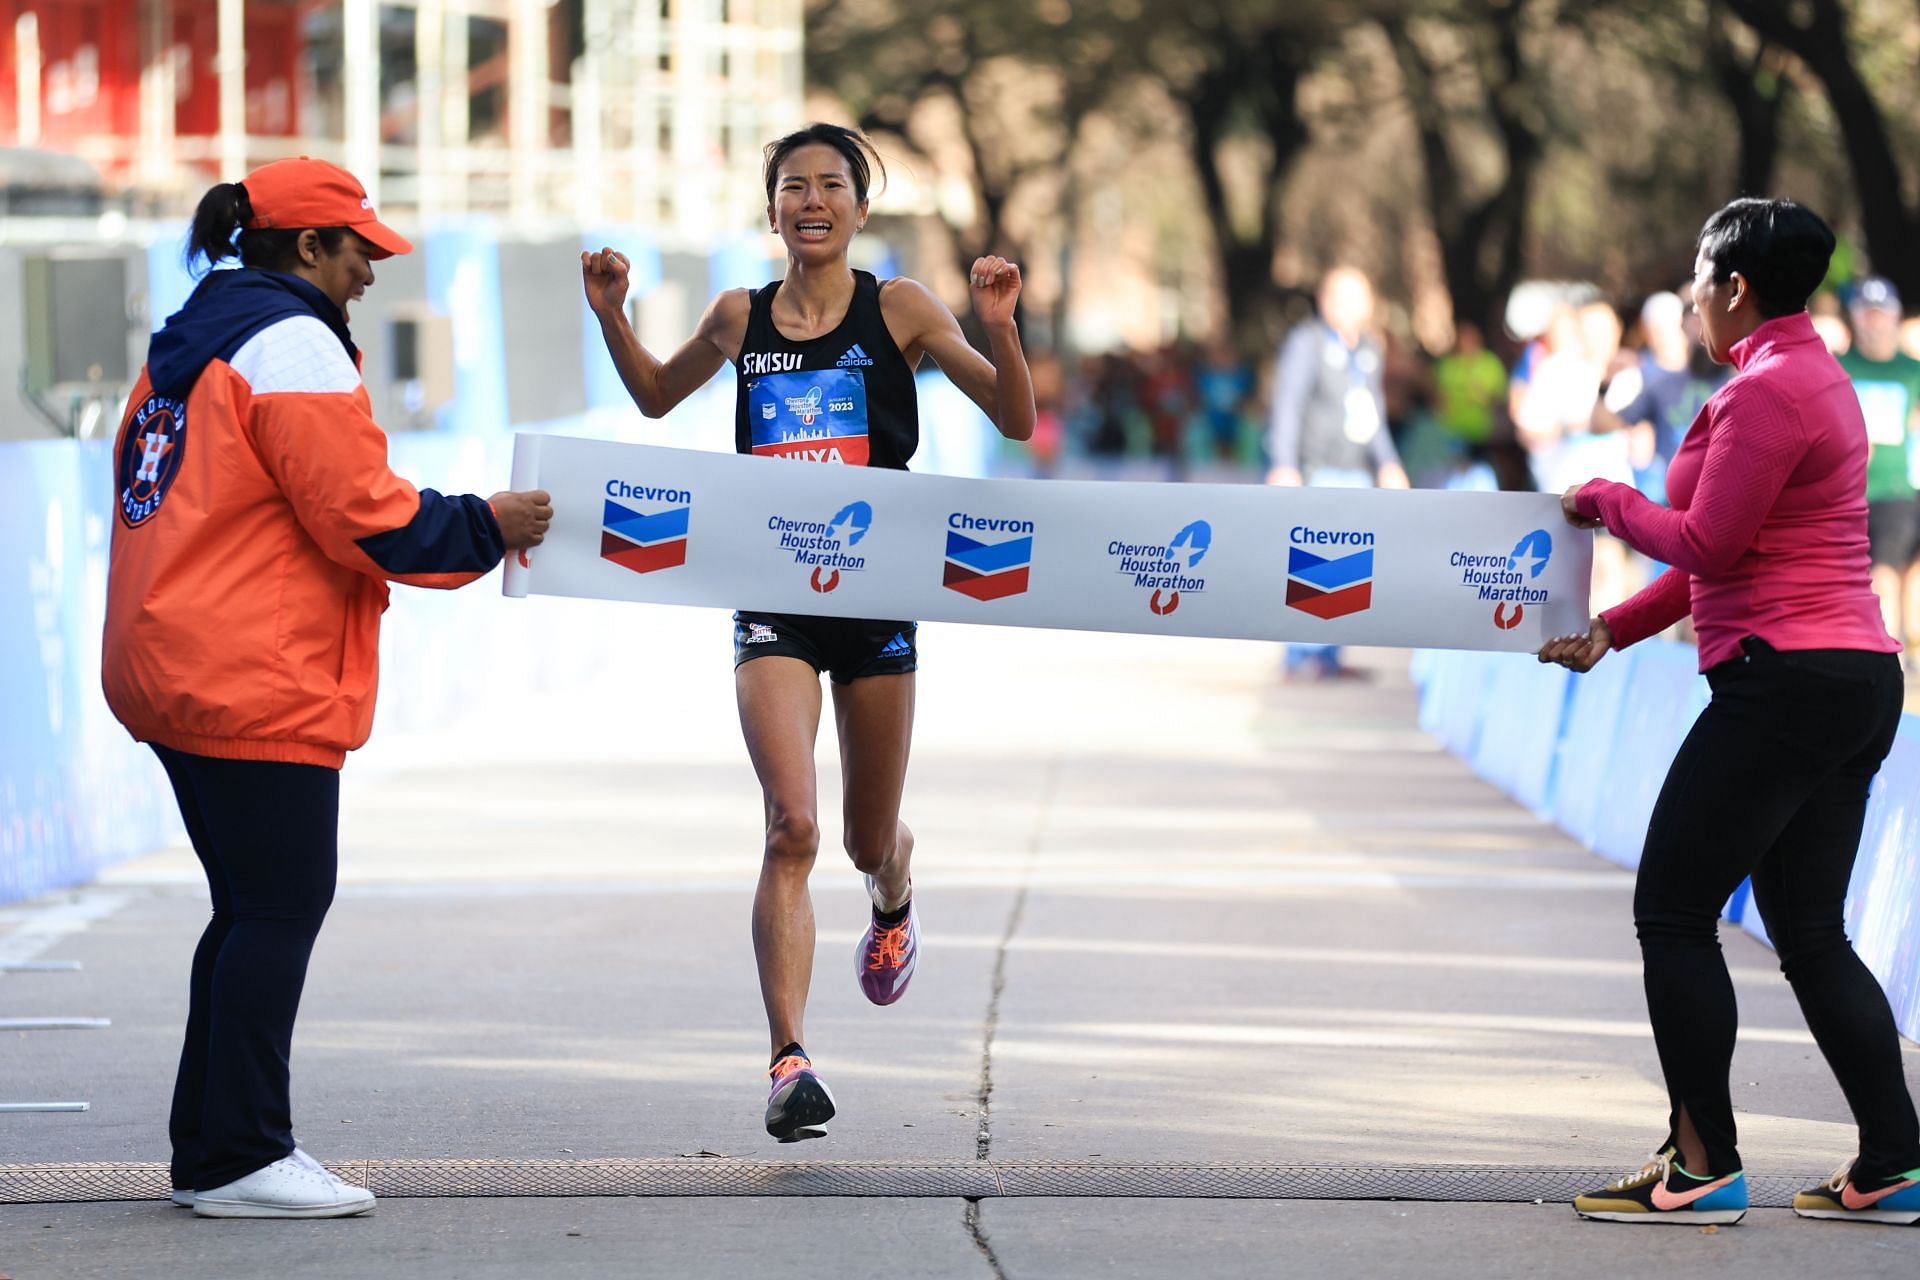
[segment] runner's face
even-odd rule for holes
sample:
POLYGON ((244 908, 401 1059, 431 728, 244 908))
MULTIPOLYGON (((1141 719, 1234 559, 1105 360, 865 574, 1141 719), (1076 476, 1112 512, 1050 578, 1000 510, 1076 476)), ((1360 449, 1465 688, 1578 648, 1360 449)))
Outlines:
POLYGON ((773 230, 783 239, 791 254, 809 260, 827 261, 844 256, 852 237, 866 221, 867 204, 855 198, 853 179, 846 159, 836 148, 823 144, 809 144, 787 155, 777 171, 773 202, 768 213, 773 230))

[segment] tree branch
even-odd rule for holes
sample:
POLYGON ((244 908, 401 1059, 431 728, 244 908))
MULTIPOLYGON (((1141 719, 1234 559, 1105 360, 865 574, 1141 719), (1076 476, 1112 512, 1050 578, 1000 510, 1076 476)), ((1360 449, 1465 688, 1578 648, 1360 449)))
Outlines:
POLYGON ((1779 0, 1725 0, 1729 8, 1759 35, 1793 52, 1821 82, 1840 127, 1859 203, 1862 224, 1875 269, 1891 277, 1902 290, 1920 291, 1920 223, 1904 199, 1901 174, 1882 111, 1854 61, 1848 38, 1845 11, 1838 0, 1805 0, 1805 4, 1779 0))

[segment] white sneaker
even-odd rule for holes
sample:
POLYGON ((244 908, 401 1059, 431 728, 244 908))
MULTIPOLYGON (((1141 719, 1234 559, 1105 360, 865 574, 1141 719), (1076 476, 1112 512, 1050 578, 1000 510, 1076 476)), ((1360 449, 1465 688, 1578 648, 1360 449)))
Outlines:
POLYGON ((171 1203, 177 1207, 192 1208, 195 1202, 195 1192, 190 1188, 174 1188, 171 1193, 171 1203))
POLYGON ((376 1197, 366 1189, 350 1185, 329 1172, 304 1151, 297 1148, 291 1155, 222 1187, 194 1194, 193 1208, 197 1216, 228 1218, 314 1218, 355 1216, 373 1211, 376 1197))

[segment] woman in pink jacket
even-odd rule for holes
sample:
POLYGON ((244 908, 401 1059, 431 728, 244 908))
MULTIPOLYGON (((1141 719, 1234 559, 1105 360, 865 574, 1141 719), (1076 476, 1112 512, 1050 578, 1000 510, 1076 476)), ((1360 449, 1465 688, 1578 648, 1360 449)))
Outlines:
POLYGON ((1585 672, 1603 657, 1692 615, 1712 698, 1676 755, 1651 817, 1633 900, 1651 1022, 1670 1101, 1669 1134, 1647 1166, 1574 1201, 1581 1216, 1622 1222, 1736 1222, 1748 1207, 1728 1082, 1737 1024, 1735 997, 1716 934, 1720 909, 1745 877, 1816 1041, 1838 1079, 1859 1126, 1860 1150, 1829 1182, 1795 1197, 1801 1216, 1906 1223, 1920 1220, 1920 1132, 1887 999, 1844 935, 1844 905, 1872 778, 1891 748, 1904 699, 1898 644, 1885 631, 1871 586, 1864 478, 1869 444, 1852 385, 1816 335, 1804 305, 1826 274, 1835 236, 1816 214, 1790 201, 1741 199, 1713 214, 1699 235, 1694 294, 1708 355, 1738 370, 1698 415, 1668 470, 1669 509, 1651 503, 1626 484, 1595 479, 1564 494, 1566 518, 1580 528, 1603 528, 1670 569, 1645 590, 1593 622, 1589 635, 1550 640, 1539 657, 1585 672))

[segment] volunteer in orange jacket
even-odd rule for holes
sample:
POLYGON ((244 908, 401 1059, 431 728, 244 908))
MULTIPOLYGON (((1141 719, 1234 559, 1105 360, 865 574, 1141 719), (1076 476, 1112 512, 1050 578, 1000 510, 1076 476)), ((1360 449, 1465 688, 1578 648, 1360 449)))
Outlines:
POLYGON ((193 959, 188 1020, 171 1113, 173 1199, 208 1217, 326 1217, 368 1212, 374 1197, 333 1177, 295 1145, 290 1117, 288 1053, 309 957, 335 888, 339 773, 345 753, 367 741, 375 702, 378 629, 391 581, 453 589, 488 573, 506 552, 540 543, 552 512, 545 492, 447 496, 414 487, 387 467, 385 434, 372 418, 346 311, 375 279, 370 263, 412 248, 378 219, 359 181, 337 166, 305 158, 273 163, 203 196, 192 223, 189 260, 239 258, 240 269, 211 271, 153 340, 115 443, 116 499, 103 656, 103 688, 116 717, 161 757, 210 885, 213 912, 193 959))

